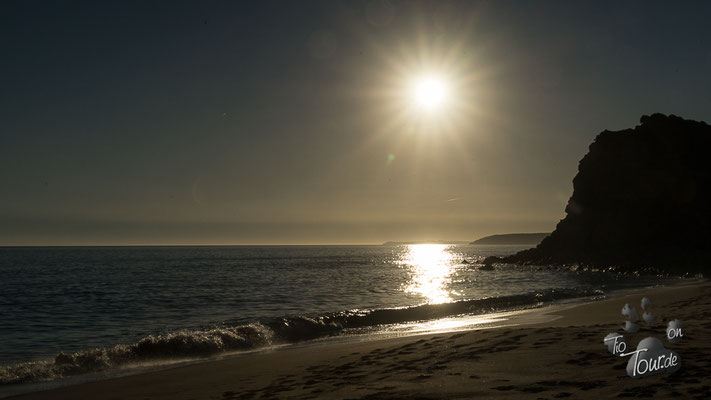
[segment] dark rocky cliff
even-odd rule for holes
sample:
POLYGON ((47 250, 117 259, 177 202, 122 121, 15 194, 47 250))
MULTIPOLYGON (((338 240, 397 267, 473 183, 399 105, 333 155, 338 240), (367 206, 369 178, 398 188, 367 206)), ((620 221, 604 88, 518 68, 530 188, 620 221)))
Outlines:
POLYGON ((656 114, 641 117, 641 125, 622 131, 604 131, 598 135, 579 164, 578 175, 573 179, 574 190, 566 208, 566 217, 559 222, 554 232, 536 247, 501 259, 488 259, 487 263, 498 262, 536 264, 577 264, 599 267, 616 267, 623 270, 657 269, 674 273, 711 271, 711 127, 705 123, 683 119, 673 115, 656 114))

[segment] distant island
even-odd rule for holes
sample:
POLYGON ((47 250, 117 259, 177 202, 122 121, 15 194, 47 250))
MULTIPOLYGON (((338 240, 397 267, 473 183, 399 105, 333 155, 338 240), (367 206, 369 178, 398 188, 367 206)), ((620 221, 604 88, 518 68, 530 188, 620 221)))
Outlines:
POLYGON ((703 122, 688 120, 672 115, 654 114, 640 118, 641 124, 632 129, 617 131, 604 131, 597 136, 580 162, 578 172, 573 181, 573 192, 565 209, 566 217, 557 224, 557 228, 536 247, 505 257, 488 257, 485 264, 500 263, 543 265, 573 265, 598 268, 612 268, 625 271, 657 271, 678 274, 710 272, 711 253, 711 164, 708 160, 711 143, 711 126, 703 122))
POLYGON ((457 244, 468 244, 468 241, 455 241, 436 240, 432 241, 392 241, 386 242, 381 244, 381 246, 394 246, 405 245, 426 244, 448 244, 452 245, 457 244))
POLYGON ((484 237, 470 243, 470 244, 487 245, 537 245, 547 236, 551 233, 513 233, 511 234, 498 234, 484 237))

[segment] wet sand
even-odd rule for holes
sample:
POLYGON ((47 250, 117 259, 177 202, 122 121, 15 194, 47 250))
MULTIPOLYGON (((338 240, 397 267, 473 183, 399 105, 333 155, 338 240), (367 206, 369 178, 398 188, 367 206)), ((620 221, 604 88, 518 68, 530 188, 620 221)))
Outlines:
POLYGON ((533 311, 547 315, 547 321, 511 327, 358 342, 328 344, 248 355, 241 357, 61 388, 17 396, 12 399, 205 399, 312 398, 382 399, 489 398, 537 399, 654 397, 711 398, 711 282, 696 285, 635 291, 629 295, 572 306, 554 307, 533 311), (623 333, 621 309, 626 302, 640 310, 639 304, 643 295, 651 298, 659 327, 652 329, 645 326, 636 334, 624 334, 632 350, 641 339, 650 336, 660 338, 667 348, 676 351, 682 359, 681 369, 675 373, 635 379, 628 376, 625 370, 629 357, 616 357, 608 353, 602 339, 610 332, 623 333), (665 340, 665 323, 672 319, 682 319, 686 330, 683 342, 674 345, 665 340))

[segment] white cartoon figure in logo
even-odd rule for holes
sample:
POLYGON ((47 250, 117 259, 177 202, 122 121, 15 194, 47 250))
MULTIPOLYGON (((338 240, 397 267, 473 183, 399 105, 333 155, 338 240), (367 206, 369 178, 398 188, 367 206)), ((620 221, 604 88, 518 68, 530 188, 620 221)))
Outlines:
POLYGON ((625 304, 622 310, 622 315, 628 319, 623 327, 626 332, 633 333, 637 332, 640 326, 635 323, 639 318, 636 309, 628 304, 625 304))
POLYGON ((651 300, 645 297, 641 301, 641 307, 644 312, 642 318, 645 322, 650 328, 654 328, 656 325, 655 320, 655 316, 650 310, 651 304, 651 300))

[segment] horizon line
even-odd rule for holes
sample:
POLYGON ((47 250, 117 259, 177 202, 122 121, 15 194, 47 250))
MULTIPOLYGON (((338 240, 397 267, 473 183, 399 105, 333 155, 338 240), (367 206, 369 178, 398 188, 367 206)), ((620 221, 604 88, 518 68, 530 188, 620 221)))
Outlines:
POLYGON ((255 246, 259 247, 282 246, 382 246, 391 243, 395 245, 432 244, 469 244, 474 241, 467 241, 458 240, 454 241, 389 241, 378 243, 275 243, 265 244, 261 243, 249 244, 33 244, 11 245, 0 245, 0 248, 26 248, 49 247, 240 247, 255 246))

